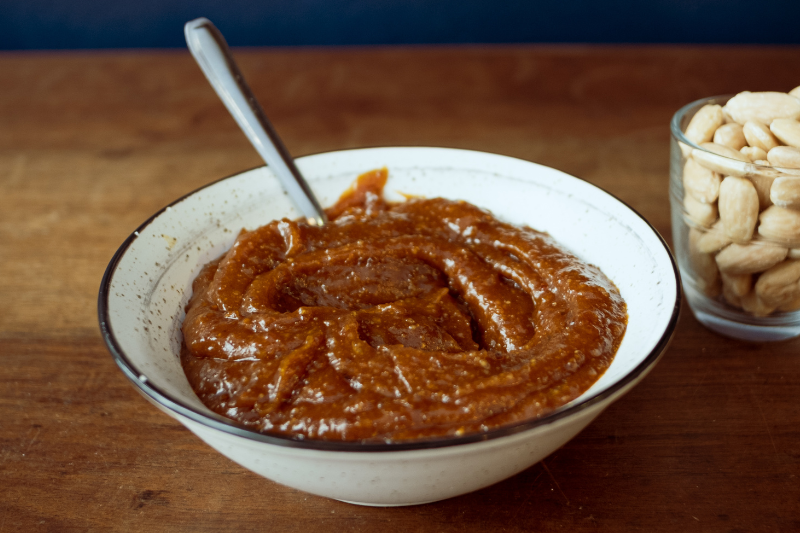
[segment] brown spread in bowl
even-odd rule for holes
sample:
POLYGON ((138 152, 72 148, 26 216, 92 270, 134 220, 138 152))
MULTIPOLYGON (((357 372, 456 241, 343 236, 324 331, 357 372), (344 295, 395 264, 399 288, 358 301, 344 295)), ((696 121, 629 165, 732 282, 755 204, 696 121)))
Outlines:
POLYGON ((546 234, 504 223, 469 203, 442 199, 413 199, 393 205, 381 199, 388 172, 384 168, 360 176, 355 186, 327 211, 331 223, 323 227, 284 219, 241 233, 230 250, 198 274, 183 325, 182 365, 193 389, 207 407, 256 431, 325 440, 403 440, 464 434, 540 417, 583 394, 602 374, 612 361, 626 329, 626 306, 615 286, 596 267, 583 263, 546 234))

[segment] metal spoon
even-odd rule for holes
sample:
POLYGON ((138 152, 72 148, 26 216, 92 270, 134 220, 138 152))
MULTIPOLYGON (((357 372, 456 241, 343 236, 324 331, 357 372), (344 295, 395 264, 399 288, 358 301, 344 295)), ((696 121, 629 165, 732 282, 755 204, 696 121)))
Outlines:
POLYGON ((206 77, 233 117, 262 158, 278 177, 290 197, 310 223, 322 226, 327 222, 326 216, 308 184, 296 166, 291 156, 250 89, 234 60, 225 39, 216 27, 207 18, 198 18, 185 24, 184 31, 188 47, 206 77))

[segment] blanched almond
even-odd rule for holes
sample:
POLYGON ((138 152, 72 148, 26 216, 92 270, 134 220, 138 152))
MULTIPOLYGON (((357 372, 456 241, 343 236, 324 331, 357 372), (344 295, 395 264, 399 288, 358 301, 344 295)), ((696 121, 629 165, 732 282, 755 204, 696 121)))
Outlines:
POLYGON ((755 291, 758 296, 765 304, 769 305, 778 306, 790 302, 800 294, 800 260, 786 260, 772 267, 760 275, 755 285, 755 291))
POLYGON ((742 92, 730 99, 725 106, 726 111, 737 123, 744 124, 751 120, 767 124, 771 123, 775 118, 800 118, 800 99, 786 93, 774 92, 742 92))
POLYGON ((714 143, 730 147, 735 150, 739 150, 748 144, 743 133, 743 126, 735 122, 722 124, 715 132, 713 138, 714 143))
POLYGON ((735 122, 732 117, 728 114, 724 106, 723 105, 722 111, 723 113, 724 123, 731 123, 735 122))
POLYGON ((721 279, 723 286, 723 290, 728 289, 731 293, 740 298, 748 294, 753 286, 752 274, 742 274, 736 275, 724 273, 721 273, 721 279))
POLYGON ((698 145, 705 142, 711 141, 716 130, 724 123, 724 119, 721 106, 710 104, 701 108, 692 118, 684 133, 686 138, 698 145))
POLYGON ((753 183, 748 179, 729 176, 724 178, 720 186, 718 207, 720 219, 723 224, 726 233, 735 243, 744 243, 751 240, 758 220, 759 206, 759 198, 753 183))
POLYGON ((741 147, 740 152, 750 159, 751 161, 755 162, 759 160, 766 160, 767 156, 767 152, 761 148, 749 146, 746 146, 742 148, 741 147))
POLYGON ((703 253, 698 250, 697 243, 702 234, 700 230, 692 228, 689 231, 689 257, 697 286, 703 293, 712 298, 717 296, 721 289, 721 283, 719 277, 719 270, 712 254, 707 253, 703 253))
POLYGON ((741 298, 741 305, 744 310, 756 316, 761 317, 767 316, 775 311, 776 307, 765 304, 757 295, 754 290, 741 298))
POLYGON ((750 160, 744 154, 727 146, 708 142, 699 144, 702 149, 694 149, 691 156, 699 163, 706 168, 724 175, 730 175, 742 177, 748 173, 750 160))
POLYGON ((790 248, 788 252, 787 258, 792 259, 800 259, 800 248, 790 248))
POLYGON ((703 253, 714 253, 720 250, 732 242, 732 241, 725 231, 721 220, 717 220, 711 228, 707 231, 702 232, 702 234, 697 240, 697 250, 703 253))
POLYGON ((800 98, 800 86, 799 86, 789 91, 788 95, 789 94, 796 97, 796 98, 800 98))
POLYGON ((794 209, 800 209, 800 177, 785 176, 775 179, 770 190, 770 199, 775 205, 794 209))
POLYGON ((718 218, 718 209, 716 203, 711 204, 707 204, 700 202, 690 195, 686 194, 684 198, 684 206, 687 218, 692 222, 697 225, 705 227, 710 227, 718 218))
POLYGON ((763 211, 759 217, 760 223, 758 227, 758 233, 768 240, 790 248, 800 247, 800 211, 795 210, 773 205, 763 211))
POLYGON ((800 293, 796 298, 778 307, 777 310, 783 312, 791 312, 795 311, 800 310, 800 293))
POLYGON ((773 182, 780 175, 778 172, 767 169, 756 167, 753 173, 751 173, 748 177, 753 184, 757 193, 759 202, 759 209, 763 210, 773 204, 770 198, 770 193, 773 182))
POLYGON ((702 203, 712 203, 716 201, 719 194, 719 189, 722 179, 720 175, 702 166, 690 158, 685 163, 683 177, 683 182, 686 192, 702 203))
POLYGON ((741 297, 732 291, 730 286, 728 286, 723 283, 722 286, 722 294, 725 301, 730 305, 737 308, 741 308, 741 297))
POLYGON ((779 140, 785 144, 796 148, 800 148, 800 123, 798 120, 790 119, 775 119, 770 125, 770 130, 779 140))
POLYGON ((751 147, 760 148, 766 152, 775 147, 781 144, 769 128, 763 123, 752 121, 747 121, 743 127, 743 134, 751 147))
POLYGON ((785 247, 762 241, 753 241, 747 244, 731 244, 717 254, 715 260, 721 272, 732 275, 743 274, 750 274, 764 271, 782 261, 786 256, 788 251, 785 247))
POLYGON ((768 151, 768 161, 775 167, 790 169, 800 169, 800 149, 787 146, 778 146, 768 151))

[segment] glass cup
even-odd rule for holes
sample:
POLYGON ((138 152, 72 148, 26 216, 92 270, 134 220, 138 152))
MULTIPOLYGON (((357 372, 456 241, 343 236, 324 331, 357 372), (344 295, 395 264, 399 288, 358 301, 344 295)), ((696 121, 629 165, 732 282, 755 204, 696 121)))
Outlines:
MULTIPOLYGON (((718 133, 719 144, 699 146, 686 137, 685 132, 695 114, 706 106, 724 105, 731 96, 718 96, 695 101, 681 108, 673 117, 671 124, 670 195, 674 253, 678 261, 687 302, 698 320, 712 330, 727 336, 752 341, 767 341, 787 339, 800 335, 800 207, 792 203, 793 180, 800 180, 800 169, 779 169, 756 157, 764 154, 753 149, 734 150, 745 137, 739 137, 741 128, 731 125, 718 133), (718 148, 721 142, 728 142, 727 150, 718 148), (772 197, 782 205, 773 205, 772 197)), ((702 112, 719 118, 720 109, 708 108, 702 112)))

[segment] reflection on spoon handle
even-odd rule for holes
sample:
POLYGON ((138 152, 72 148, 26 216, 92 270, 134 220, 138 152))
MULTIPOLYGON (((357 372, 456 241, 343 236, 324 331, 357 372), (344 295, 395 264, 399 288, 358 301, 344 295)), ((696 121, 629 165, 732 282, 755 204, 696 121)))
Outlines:
POLYGON ((198 18, 185 24, 184 30, 188 47, 210 83, 247 137, 267 164, 279 178, 287 192, 301 212, 312 223, 323 226, 327 221, 324 212, 309 186, 296 166, 291 156, 264 113, 237 66, 224 38, 217 28, 207 18, 198 18))

